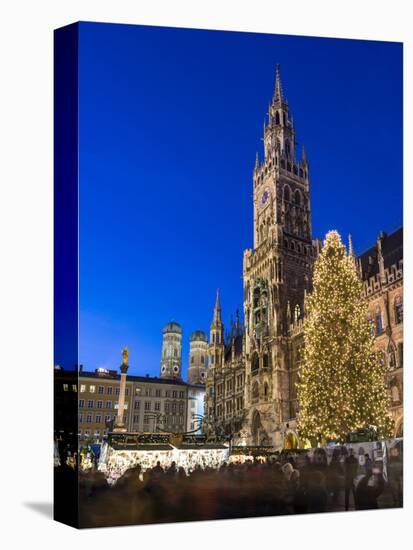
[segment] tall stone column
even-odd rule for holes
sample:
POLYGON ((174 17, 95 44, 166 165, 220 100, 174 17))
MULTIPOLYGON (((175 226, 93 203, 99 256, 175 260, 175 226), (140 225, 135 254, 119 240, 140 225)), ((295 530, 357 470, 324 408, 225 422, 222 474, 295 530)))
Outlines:
POLYGON ((123 361, 120 367, 121 374, 120 383, 120 388, 118 406, 118 411, 116 420, 114 428, 114 432, 126 432, 127 430, 124 424, 123 420, 125 404, 125 395, 126 383, 127 371, 129 367, 128 362, 128 349, 125 347, 122 351, 122 355, 123 361))

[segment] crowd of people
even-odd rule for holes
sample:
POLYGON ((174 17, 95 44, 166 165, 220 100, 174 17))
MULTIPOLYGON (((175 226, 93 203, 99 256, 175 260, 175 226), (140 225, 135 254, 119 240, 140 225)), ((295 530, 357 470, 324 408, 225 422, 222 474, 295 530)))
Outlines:
POLYGON ((324 448, 312 454, 277 453, 265 462, 247 460, 243 464, 225 463, 218 469, 196 467, 190 474, 174 463, 165 468, 159 463, 144 472, 139 464, 127 470, 114 486, 110 486, 104 474, 95 468, 87 472, 79 473, 80 524, 85 527, 236 518, 349 510, 361 510, 382 507, 402 506, 402 470, 389 468, 389 475, 383 476, 382 464, 374 463, 368 453, 361 462, 350 450, 344 458, 341 452, 334 453, 329 462, 324 448))

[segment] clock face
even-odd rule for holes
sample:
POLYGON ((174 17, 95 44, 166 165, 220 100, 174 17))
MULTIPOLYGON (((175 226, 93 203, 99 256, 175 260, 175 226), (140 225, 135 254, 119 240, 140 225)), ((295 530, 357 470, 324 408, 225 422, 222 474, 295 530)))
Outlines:
POLYGON ((269 199, 270 195, 268 188, 265 188, 261 195, 260 202, 261 207, 264 207, 267 203, 269 199))

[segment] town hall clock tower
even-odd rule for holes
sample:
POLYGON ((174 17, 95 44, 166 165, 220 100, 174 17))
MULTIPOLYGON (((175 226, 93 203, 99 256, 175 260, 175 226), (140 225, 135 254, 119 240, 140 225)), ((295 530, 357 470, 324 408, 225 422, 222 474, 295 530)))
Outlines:
POLYGON ((314 253, 311 226, 309 166, 303 146, 300 160, 297 156, 295 128, 288 104, 283 92, 279 69, 277 65, 275 88, 264 127, 264 158, 261 163, 257 154, 253 175, 253 249, 245 249, 243 264, 246 379, 244 400, 247 413, 246 430, 251 444, 281 446, 287 427, 285 422, 291 418, 291 401, 294 391, 291 385, 291 371, 292 365, 290 331, 291 324, 302 319, 305 293, 309 290, 314 253))

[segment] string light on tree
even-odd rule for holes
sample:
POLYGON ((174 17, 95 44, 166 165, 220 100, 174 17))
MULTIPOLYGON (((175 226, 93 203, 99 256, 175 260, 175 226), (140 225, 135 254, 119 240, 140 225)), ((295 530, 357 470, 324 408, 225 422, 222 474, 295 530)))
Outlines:
POLYGON ((300 406, 298 427, 301 437, 322 443, 327 440, 344 441, 348 433, 372 425, 377 427, 379 437, 391 436, 392 421, 388 413, 389 404, 385 381, 386 367, 378 359, 373 350, 373 338, 367 315, 367 305, 361 295, 362 287, 351 255, 347 255, 337 231, 330 231, 326 236, 323 248, 314 265, 313 292, 307 296, 305 301, 306 317, 304 323, 304 356, 297 389, 300 406))

